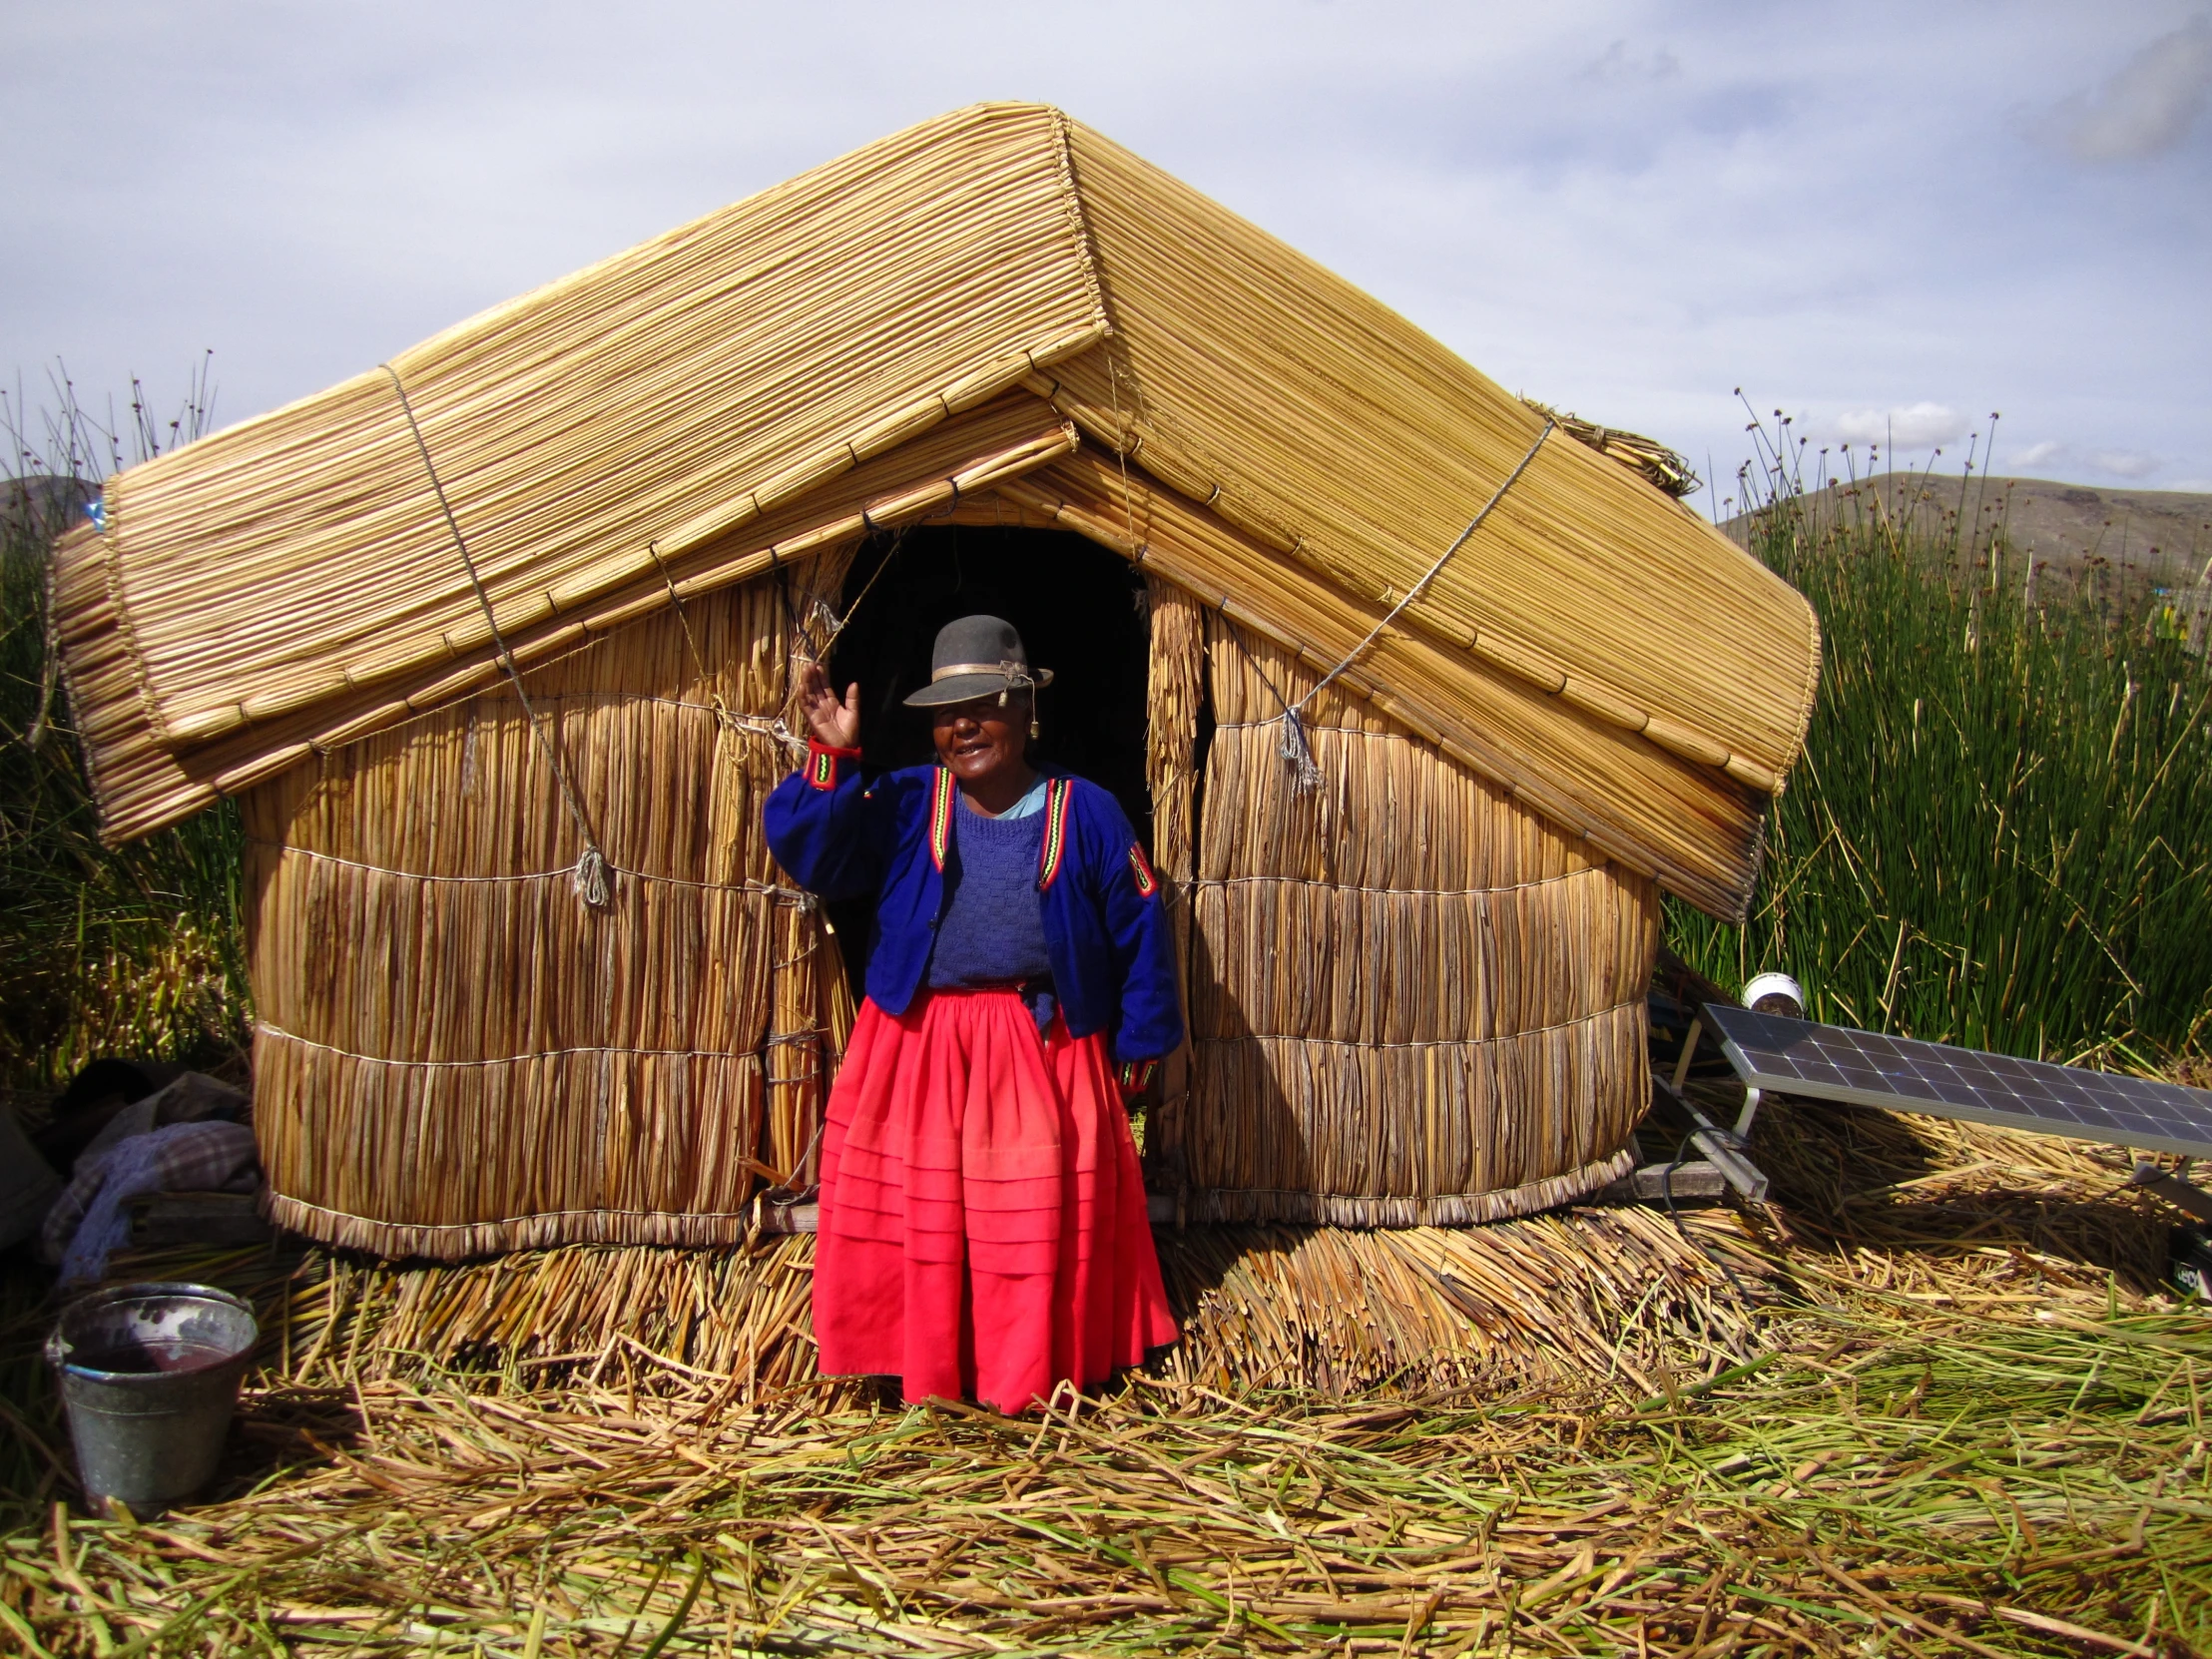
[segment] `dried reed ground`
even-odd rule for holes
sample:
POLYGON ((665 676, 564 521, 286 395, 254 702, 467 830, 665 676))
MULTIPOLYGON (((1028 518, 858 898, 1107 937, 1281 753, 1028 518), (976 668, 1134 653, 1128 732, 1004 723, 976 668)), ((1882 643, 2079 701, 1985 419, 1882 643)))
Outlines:
MULTIPOLYGON (((2096 1157, 2056 1144, 1928 1121, 1774 1110, 1761 1141, 1788 1201, 1755 1215, 1686 1214, 1687 1242, 1661 1214, 1580 1212, 1452 1234, 1248 1234, 1233 1265, 1225 1235, 1191 1233, 1169 1250, 1192 1335, 1160 1375, 1043 1418, 871 1403, 844 1386, 805 1382, 804 1274, 789 1242, 757 1257, 577 1251, 410 1275, 310 1257, 294 1281, 267 1284, 274 1363, 251 1386, 220 1501, 149 1525, 91 1520, 69 1505, 53 1418, 15 1382, 17 1528, 1 1547, 0 1623, 30 1653, 449 1652, 507 1656, 771 1653, 2187 1653, 2212 1640, 2212 1505, 2205 1432, 2212 1322, 2153 1293, 2166 1225, 2096 1157), (537 1330, 527 1292, 673 1263, 751 1298, 734 1318, 747 1370, 671 1357, 728 1350, 698 1323, 621 1301, 674 1282, 618 1284, 581 1359, 488 1342, 504 1319, 537 1330), (1420 1259, 1459 1321, 1372 1334, 1420 1259)), ((270 1282, 269 1258, 197 1264, 270 1282)))

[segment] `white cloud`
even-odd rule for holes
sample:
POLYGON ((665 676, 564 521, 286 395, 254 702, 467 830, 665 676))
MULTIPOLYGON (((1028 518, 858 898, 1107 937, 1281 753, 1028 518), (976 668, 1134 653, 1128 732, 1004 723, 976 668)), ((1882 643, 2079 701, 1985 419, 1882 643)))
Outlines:
POLYGON ((2066 451, 2066 445, 2056 440, 2044 440, 2032 444, 2006 457, 2005 464, 2015 468, 2036 468, 2063 456, 2066 451))
POLYGON ((2136 451, 2106 449, 2092 452, 2089 457, 2090 464, 2101 471, 2131 480, 2146 478, 2161 465, 2156 457, 2136 451))
POLYGON ((2052 109, 2051 122, 2060 141, 2075 158, 2092 163, 2125 162, 2155 155, 2179 146, 2212 98, 2212 16, 2199 16, 2180 28, 2154 40, 2090 94, 2075 94, 2052 109))
POLYGON ((1679 78, 1683 67, 1674 53, 1664 47, 1658 47, 1648 54, 1631 53, 1625 40, 1615 39, 1601 56, 1589 63, 1582 72, 1585 79, 1602 81, 1639 80, 1664 81, 1679 78))
MULTIPOLYGON (((2207 125, 2161 165, 2088 170, 2073 162, 2048 112, 2100 83, 2150 37, 2212 10, 2212 0, 2103 8, 2066 0, 1947 7, 1874 0, 1852 29, 1813 31, 1793 9, 1582 0, 1519 9, 1412 0, 1268 5, 1259 0, 1137 0, 1112 32, 1063 7, 1008 31, 1001 6, 833 0, 813 9, 703 0, 639 0, 616 31, 587 0, 420 0, 283 8, 259 0, 107 0, 99 6, 11 6, 0 93, 20 146, 0 186, 0 385, 39 387, 57 355, 96 399, 143 373, 163 398, 211 344, 226 421, 313 392, 472 312, 921 118, 979 98, 1045 97, 1370 290, 1506 386, 1672 443, 1728 491, 1751 442, 1730 387, 1806 412, 1790 430, 1829 444, 1836 410, 1876 410, 1853 454, 1890 438, 1889 406, 1941 392, 1960 399, 1940 466, 1954 470, 1987 408, 2007 450, 2071 431, 2064 476, 2118 483, 2087 463, 2093 445, 2170 456, 2172 473, 2212 467, 2202 273, 2212 269, 2212 216, 2203 212, 2207 125), (733 97, 732 64, 775 65, 733 97), (2020 109, 2038 112, 2040 148, 2019 130, 2020 109)), ((1926 460, 1912 420, 1898 425, 1899 462, 1926 460)))
POLYGON ((1950 407, 1927 400, 1886 410, 1870 409, 1844 412, 1833 423, 1834 434, 1845 441, 1874 443, 1897 449, 1927 448, 1953 442, 1965 436, 1969 428, 1965 418, 1950 407))

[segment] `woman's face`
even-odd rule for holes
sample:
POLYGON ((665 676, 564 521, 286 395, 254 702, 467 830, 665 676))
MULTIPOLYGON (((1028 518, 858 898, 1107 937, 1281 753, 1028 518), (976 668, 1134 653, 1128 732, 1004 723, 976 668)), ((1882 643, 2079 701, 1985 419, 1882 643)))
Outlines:
POLYGON ((1029 715, 1027 700, 1016 696, 1001 705, 995 693, 985 697, 937 709, 933 719, 933 742, 940 762, 962 783, 981 783, 1023 764, 1029 715))

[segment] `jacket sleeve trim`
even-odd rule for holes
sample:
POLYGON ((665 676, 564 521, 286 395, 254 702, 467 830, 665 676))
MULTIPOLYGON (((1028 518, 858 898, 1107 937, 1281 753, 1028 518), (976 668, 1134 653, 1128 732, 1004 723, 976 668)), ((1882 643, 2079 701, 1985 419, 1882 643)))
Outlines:
POLYGON ((944 869, 952 834, 956 788, 955 780, 949 770, 940 766, 934 769, 928 834, 929 851, 935 868, 941 874, 944 869))
POLYGON ((811 738, 805 770, 809 787, 820 791, 830 792, 836 788, 840 763, 859 761, 861 749, 830 746, 811 738))
POLYGON ((1142 898, 1151 898, 1158 892, 1159 886, 1157 878, 1147 859, 1140 843, 1132 841, 1128 855, 1137 891, 1142 898))
POLYGON ((1048 890, 1056 879, 1064 862, 1070 802, 1074 786, 1072 778, 1057 778, 1049 782, 1044 812, 1045 822, 1040 845, 1037 886, 1040 891, 1048 890))

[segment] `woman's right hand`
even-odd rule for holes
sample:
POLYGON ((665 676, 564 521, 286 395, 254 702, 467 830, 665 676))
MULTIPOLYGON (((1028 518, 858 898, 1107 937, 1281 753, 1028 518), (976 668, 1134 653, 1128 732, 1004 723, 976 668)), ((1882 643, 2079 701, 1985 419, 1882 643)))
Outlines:
POLYGON ((803 666, 799 691, 799 707, 815 740, 826 747, 844 749, 858 748, 860 740, 859 689, 856 682, 849 685, 841 702, 830 685, 821 663, 807 660, 803 666))

